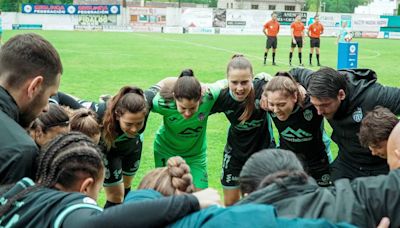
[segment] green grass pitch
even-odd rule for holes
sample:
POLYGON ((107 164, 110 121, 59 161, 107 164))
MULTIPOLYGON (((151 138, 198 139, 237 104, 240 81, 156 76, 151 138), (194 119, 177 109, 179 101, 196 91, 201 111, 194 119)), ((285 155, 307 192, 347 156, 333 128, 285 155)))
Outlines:
MULTIPOLYGON (((242 53, 253 63, 254 73, 265 72, 273 74, 279 71, 289 70, 288 60, 290 37, 278 37, 277 66, 271 66, 271 62, 267 62, 267 66, 262 65, 265 42, 265 37, 261 34, 257 36, 172 34, 146 33, 67 32, 59 31, 32 31, 40 34, 53 43, 61 55, 64 68, 60 90, 85 99, 97 101, 99 94, 115 94, 123 85, 136 85, 144 89, 156 83, 164 77, 178 75, 182 69, 192 68, 199 79, 203 82, 212 82, 225 77, 226 65, 233 54, 242 53)), ((370 68, 377 71, 379 83, 391 86, 399 86, 399 80, 400 74, 397 67, 400 59, 400 40, 372 39, 355 39, 359 44, 359 68, 370 68)), ((222 194, 222 189, 219 181, 223 148, 225 144, 228 124, 223 114, 218 114, 210 117, 207 131, 208 151, 209 186, 218 189, 222 194)), ((138 182, 145 173, 154 168, 153 155, 152 151, 154 135, 162 119, 158 114, 151 114, 145 134, 144 146, 140 168, 133 184, 133 189, 137 186, 138 182)), ((321 38, 321 64, 325 66, 336 67, 337 53, 336 38, 321 38)), ((303 61, 307 68, 309 49, 309 41, 307 37, 303 51, 303 61)), ((2 38, 6 40, 23 31, 5 31, 2 38)), ((101 192, 99 200, 101 206, 105 201, 105 195, 101 192)), ((294 67, 299 62, 295 51, 293 59, 294 67)), ((337 148, 333 144, 332 149, 336 154, 337 148)), ((313 63, 317 64, 314 56, 313 63)), ((270 54, 268 60, 272 60, 270 54)))

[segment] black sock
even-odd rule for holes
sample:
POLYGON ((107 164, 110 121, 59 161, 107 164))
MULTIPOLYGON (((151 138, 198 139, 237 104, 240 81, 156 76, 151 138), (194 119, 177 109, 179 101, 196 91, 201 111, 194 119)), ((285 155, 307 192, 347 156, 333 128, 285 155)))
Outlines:
POLYGON ((302 53, 301 52, 299 53, 298 54, 300 64, 302 64, 302 53))
POLYGON ((112 207, 117 205, 121 203, 114 203, 107 200, 104 206, 104 209, 112 207))
POLYGON ((311 66, 312 62, 312 53, 310 53, 309 56, 309 63, 311 66))
POLYGON ((316 57, 318 65, 320 64, 319 55, 320 54, 316 54, 316 57))
POLYGON ((290 52, 289 57, 289 62, 291 63, 292 62, 292 58, 293 54, 294 53, 290 52))
POLYGON ((264 63, 265 65, 266 61, 268 53, 266 51, 264 54, 264 63))
POLYGON ((275 63, 275 53, 274 52, 272 53, 273 63, 275 63))
POLYGON ((125 188, 124 193, 124 198, 126 198, 127 194, 130 192, 131 188, 130 186, 129 188, 125 188))

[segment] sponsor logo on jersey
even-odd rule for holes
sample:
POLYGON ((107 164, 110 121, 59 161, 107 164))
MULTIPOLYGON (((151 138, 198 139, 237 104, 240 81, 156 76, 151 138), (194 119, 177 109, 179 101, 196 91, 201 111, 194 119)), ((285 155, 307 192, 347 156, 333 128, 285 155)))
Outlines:
POLYGON ((235 176, 231 174, 227 174, 225 180, 226 178, 226 182, 229 183, 233 181, 239 181, 239 177, 237 176, 235 176))
POLYGON ((249 122, 247 122, 247 121, 242 124, 237 124, 235 127, 236 129, 241 130, 249 130, 262 126, 262 123, 265 121, 262 119, 258 120, 253 120, 249 122))
POLYGON ((203 128, 204 127, 200 126, 196 128, 187 128, 179 133, 177 133, 181 136, 186 137, 196 137, 202 132, 203 128))
POLYGON ((361 107, 359 107, 355 110, 357 111, 354 111, 352 116, 354 121, 358 123, 362 121, 363 117, 363 115, 361 107))
POLYGON ((308 109, 303 112, 303 117, 304 115, 305 120, 310 121, 312 120, 313 116, 313 114, 311 110, 308 109))
POLYGON ((201 122, 202 121, 204 120, 206 115, 204 115, 206 114, 202 112, 198 114, 198 118, 201 122))
POLYGON ((260 109, 260 99, 256 99, 255 102, 255 109, 258 110, 260 109))
POLYGON ((303 142, 310 141, 313 139, 312 134, 309 133, 301 129, 296 130, 296 131, 289 127, 287 127, 281 134, 284 139, 291 142, 303 142))
POLYGON ((173 116, 171 117, 170 117, 167 119, 171 122, 173 122, 177 120, 179 118, 177 118, 173 116))

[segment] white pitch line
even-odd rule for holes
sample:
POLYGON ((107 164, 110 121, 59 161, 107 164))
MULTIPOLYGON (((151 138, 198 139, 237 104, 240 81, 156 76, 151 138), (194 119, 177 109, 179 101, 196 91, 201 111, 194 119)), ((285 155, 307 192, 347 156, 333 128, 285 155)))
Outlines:
POLYGON ((381 54, 379 51, 377 51, 369 49, 364 49, 362 50, 369 52, 367 51, 374 53, 375 53, 375 55, 369 56, 364 56, 358 58, 360 59, 371 59, 379 57, 381 54))

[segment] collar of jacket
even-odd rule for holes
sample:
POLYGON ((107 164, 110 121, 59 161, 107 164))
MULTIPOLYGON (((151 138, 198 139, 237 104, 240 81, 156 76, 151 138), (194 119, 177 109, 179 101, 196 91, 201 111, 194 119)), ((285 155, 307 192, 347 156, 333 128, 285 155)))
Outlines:
POLYGON ((2 111, 17 122, 19 122, 19 109, 16 102, 6 89, 1 86, 0 87, 0 110, 2 111))
POLYGON ((315 181, 315 180, 309 177, 306 183, 302 183, 296 178, 292 177, 284 178, 283 183, 286 187, 282 187, 275 183, 267 186, 252 193, 240 201, 238 204, 256 203, 271 204, 280 200, 301 195, 303 195, 308 192, 312 192, 316 191, 320 188, 315 181))

